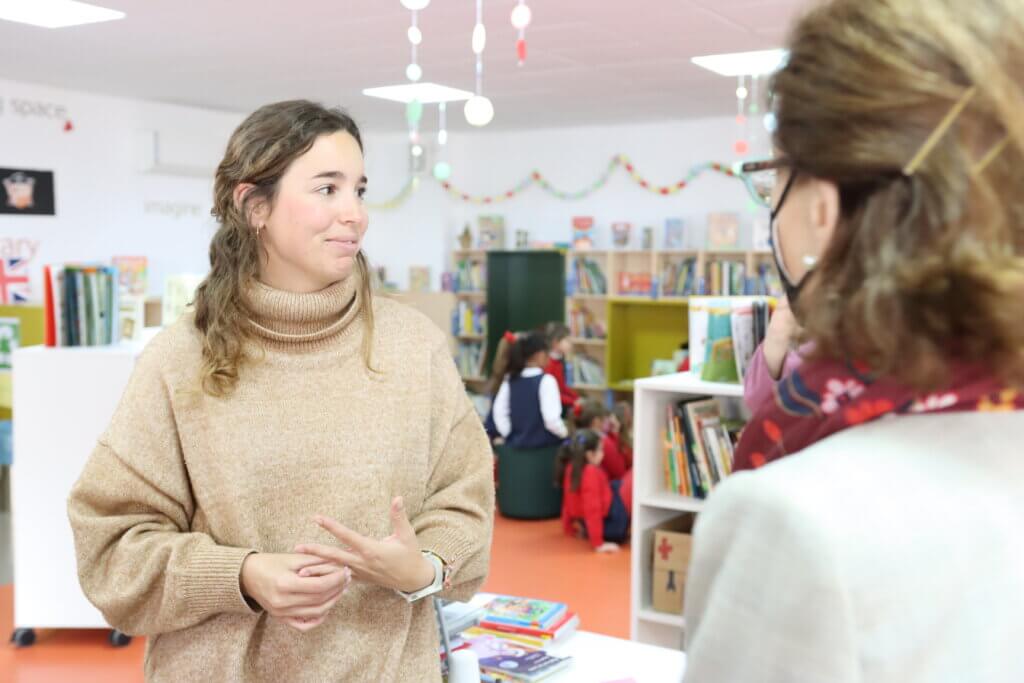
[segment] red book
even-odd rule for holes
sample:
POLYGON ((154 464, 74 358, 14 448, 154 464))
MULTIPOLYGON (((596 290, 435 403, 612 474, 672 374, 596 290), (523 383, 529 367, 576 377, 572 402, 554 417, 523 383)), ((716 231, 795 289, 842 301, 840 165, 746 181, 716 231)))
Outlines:
POLYGON ((51 266, 47 265, 43 268, 44 290, 44 314, 45 318, 44 323, 44 342, 47 347, 56 347, 55 301, 51 273, 51 266))
POLYGON ((491 622, 485 619, 480 622, 480 627, 488 630, 536 637, 548 640, 558 640, 575 632, 579 624, 579 616, 573 612, 567 612, 560 621, 548 629, 540 629, 520 627, 502 623, 491 622))

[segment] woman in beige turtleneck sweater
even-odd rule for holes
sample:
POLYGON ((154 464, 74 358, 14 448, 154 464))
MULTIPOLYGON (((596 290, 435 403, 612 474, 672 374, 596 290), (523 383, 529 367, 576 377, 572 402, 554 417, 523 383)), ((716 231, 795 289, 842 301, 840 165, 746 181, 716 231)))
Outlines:
POLYGON ((361 242, 367 227, 362 147, 359 131, 347 115, 301 100, 270 105, 254 113, 235 131, 216 176, 214 212, 221 225, 211 244, 211 272, 197 294, 195 311, 161 333, 143 352, 119 407, 70 496, 69 508, 83 589, 115 628, 149 637, 145 668, 149 681, 439 681, 438 639, 430 601, 413 599, 439 589, 444 597, 469 598, 487 572, 493 509, 490 450, 484 431, 462 387, 443 334, 423 316, 392 302, 372 297, 361 242))

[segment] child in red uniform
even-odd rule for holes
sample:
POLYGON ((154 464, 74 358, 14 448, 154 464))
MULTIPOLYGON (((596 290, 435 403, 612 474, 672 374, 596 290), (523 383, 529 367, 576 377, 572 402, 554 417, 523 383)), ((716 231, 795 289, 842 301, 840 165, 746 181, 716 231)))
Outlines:
POLYGON ((589 399, 576 406, 574 410, 574 421, 577 429, 588 429, 596 432, 602 436, 602 440, 604 456, 601 465, 610 480, 620 480, 630 471, 631 455, 628 461, 621 447, 619 436, 613 433, 613 420, 609 411, 600 401, 589 399))
POLYGON ((610 418, 608 437, 613 446, 621 455, 627 471, 632 469, 633 455, 632 426, 632 404, 623 401, 616 404, 610 418))
POLYGON ((603 455, 601 435, 593 430, 585 429, 579 431, 570 438, 560 452, 558 480, 563 487, 562 523, 566 535, 576 536, 581 527, 596 552, 615 552, 628 535, 631 503, 631 477, 625 482, 610 482, 601 465, 603 455))
POLYGON ((572 344, 569 338, 571 330, 562 322, 550 322, 546 326, 544 331, 549 343, 549 361, 544 371, 555 378, 558 384, 563 410, 563 417, 567 417, 574 406, 580 402, 580 396, 567 384, 566 373, 566 359, 572 352, 572 344))

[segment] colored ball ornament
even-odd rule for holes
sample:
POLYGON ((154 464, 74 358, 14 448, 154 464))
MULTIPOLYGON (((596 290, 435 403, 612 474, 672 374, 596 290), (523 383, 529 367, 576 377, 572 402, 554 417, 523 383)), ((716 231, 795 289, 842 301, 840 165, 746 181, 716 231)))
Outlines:
POLYGON ((481 95, 475 95, 467 101, 464 108, 464 112, 467 122, 478 127, 486 126, 494 118, 494 110, 493 105, 489 99, 481 95))
POLYGON ((486 46, 486 31, 485 27, 481 22, 475 25, 472 35, 472 49, 475 54, 481 54, 484 50, 486 46))
POLYGON ((527 55, 527 47, 525 39, 519 39, 516 44, 516 48, 519 64, 523 64, 525 62, 527 55))
POLYGON ((433 168, 433 176, 439 181, 445 181, 450 178, 452 171, 450 164, 442 161, 436 163, 433 168))
POLYGON ((736 95, 738 99, 746 99, 749 93, 746 87, 741 86, 736 89, 736 95))
POLYGON ((422 32, 419 28, 415 26, 411 26, 408 30, 407 34, 409 42, 414 45, 421 45, 423 37, 422 32))
POLYGON ((532 17, 532 12, 529 7, 524 4, 519 4, 511 11, 511 22, 514 28, 521 30, 525 29, 530 24, 532 17))
POLYGON ((410 125, 414 125, 418 124, 422 117, 423 111, 423 104, 418 100, 413 100, 408 103, 406 112, 407 120, 410 125))
POLYGON ((774 133, 777 128, 777 119, 776 115, 772 112, 768 112, 763 119, 763 124, 765 128, 768 132, 774 133))
POLYGON ((746 140, 737 140, 734 144, 734 150, 737 155, 745 155, 749 150, 749 146, 746 140))
POLYGON ((417 82, 421 79, 423 74, 422 69, 418 64, 414 63, 410 63, 407 67, 406 72, 407 79, 413 82, 417 82))
POLYGON ((400 0, 403 7, 412 11, 424 10, 429 4, 431 0, 400 0))

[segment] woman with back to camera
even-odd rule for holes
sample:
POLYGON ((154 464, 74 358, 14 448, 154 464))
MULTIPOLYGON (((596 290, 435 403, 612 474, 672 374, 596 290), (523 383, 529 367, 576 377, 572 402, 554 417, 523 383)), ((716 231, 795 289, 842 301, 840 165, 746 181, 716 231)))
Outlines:
POLYGON ((493 509, 490 448, 439 330, 418 313, 372 294, 362 243, 367 227, 363 149, 358 127, 344 112, 301 100, 263 106, 237 128, 216 174, 214 214, 220 225, 210 247, 211 269, 189 314, 157 336, 140 357, 121 403, 71 494, 69 506, 82 588, 113 626, 127 633, 149 635, 144 671, 149 681, 368 681, 440 680, 436 624, 428 595, 469 599, 487 572, 493 509))
POLYGON ((779 267, 812 354, 777 387, 746 428, 736 455, 758 470, 733 474, 711 495, 697 522, 685 604, 688 682, 1015 683, 1024 680, 1024 658, 1019 641, 1024 629, 1024 453, 1019 441, 1024 431, 1024 134, 1024 4, 1016 0, 832 0, 813 10, 794 27, 788 62, 772 81, 778 180, 773 196, 773 242, 779 267))

